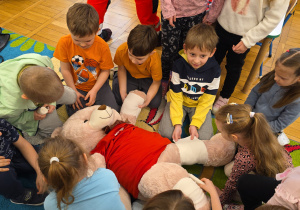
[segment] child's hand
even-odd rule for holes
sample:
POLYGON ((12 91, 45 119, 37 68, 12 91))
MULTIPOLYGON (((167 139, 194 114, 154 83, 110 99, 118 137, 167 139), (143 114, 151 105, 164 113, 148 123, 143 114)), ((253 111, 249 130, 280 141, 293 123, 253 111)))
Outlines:
POLYGON ((38 112, 36 109, 34 112, 34 120, 43 120, 46 116, 46 114, 42 114, 44 115, 38 113, 38 112))
POLYGON ((76 90, 76 93, 77 97, 76 101, 72 106, 72 107, 75 111, 75 107, 78 109, 80 109, 80 107, 83 108, 83 105, 81 103, 80 98, 84 98, 84 95, 83 95, 76 90))
POLYGON ((45 107, 49 110, 48 111, 49 114, 53 112, 56 108, 56 106, 47 104, 44 104, 43 107, 45 107))
POLYGON ((201 188, 210 194, 215 194, 213 193, 217 194, 217 192, 216 188, 211 180, 210 180, 206 178, 202 178, 201 181, 202 181, 206 184, 200 184, 200 183, 198 184, 200 187, 201 188))
POLYGON ((89 97, 89 102, 85 104, 87 105, 85 106, 92 106, 95 102, 96 96, 97 94, 98 93, 92 90, 90 90, 87 94, 84 100, 88 100, 89 97))
POLYGON ((199 137, 198 133, 197 128, 196 126, 190 125, 189 127, 189 131, 191 138, 192 141, 194 138, 194 136, 198 138, 199 137))
POLYGON ((202 23, 209 25, 213 24, 212 23, 212 22, 207 21, 208 12, 203 18, 202 23))
POLYGON ((139 108, 143 108, 149 105, 150 101, 149 101, 146 99, 143 104, 138 106, 139 108))
POLYGON ((36 185, 38 192, 37 194, 43 194, 47 189, 47 183, 44 181, 42 173, 40 172, 41 173, 37 173, 36 184, 36 185))
POLYGON ((237 45, 233 45, 232 49, 235 53, 239 54, 243 54, 248 48, 244 45, 243 41, 240 41, 237 45))
POLYGON ((166 19, 168 20, 170 25, 173 27, 175 27, 174 22, 176 22, 176 15, 169 18, 166 19))
POLYGON ((181 125, 178 124, 176 125, 175 126, 172 136, 174 142, 179 141, 177 140, 181 138, 182 128, 181 130, 181 125))
MULTIPOLYGON (((4 156, 0 156, 0 167, 7 166, 10 164, 11 160, 9 159, 5 159, 5 157, 4 156)), ((0 168, 0 172, 4 172, 9 171, 9 168, 0 168)), ((1 135, 0 136, 3 134, 0 132, 1 135)))
POLYGON ((219 189, 216 185, 215 187, 218 194, 219 197, 223 192, 223 190, 219 189))

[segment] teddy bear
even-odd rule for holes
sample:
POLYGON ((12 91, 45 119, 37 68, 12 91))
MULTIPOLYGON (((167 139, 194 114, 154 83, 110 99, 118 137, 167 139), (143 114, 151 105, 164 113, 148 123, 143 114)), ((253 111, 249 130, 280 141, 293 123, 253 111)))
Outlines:
POLYGON ((209 201, 205 194, 195 181, 195 180, 181 165, 203 164, 207 166, 219 166, 227 164, 232 160, 235 150, 235 143, 226 140, 219 134, 215 135, 209 140, 200 140, 196 138, 192 140, 188 137, 181 139, 173 144, 169 139, 161 137, 158 133, 144 130, 134 125, 135 121, 141 110, 138 106, 144 103, 146 96, 143 92, 137 91, 131 91, 125 99, 121 109, 120 114, 113 109, 105 105, 88 107, 77 112, 68 119, 64 124, 62 128, 55 130, 53 135, 60 135, 72 139, 81 145, 84 149, 92 154, 90 158, 91 167, 105 167, 113 171, 121 185, 135 198, 146 200, 161 192, 172 189, 178 189, 193 200, 196 209, 210 209, 209 201))

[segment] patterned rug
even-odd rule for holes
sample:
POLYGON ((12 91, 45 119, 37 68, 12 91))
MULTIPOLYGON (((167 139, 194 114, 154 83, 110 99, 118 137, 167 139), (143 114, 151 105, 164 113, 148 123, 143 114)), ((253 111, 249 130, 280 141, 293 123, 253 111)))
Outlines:
POLYGON ((3 29, 2 33, 5 34, 10 34, 10 39, 8 43, 4 49, 0 52, 0 55, 3 56, 4 60, 6 60, 11 59, 26 53, 36 53, 50 57, 50 58, 53 57, 53 53, 55 48, 49 45, 47 45, 43 43, 15 33, 5 29, 3 29))

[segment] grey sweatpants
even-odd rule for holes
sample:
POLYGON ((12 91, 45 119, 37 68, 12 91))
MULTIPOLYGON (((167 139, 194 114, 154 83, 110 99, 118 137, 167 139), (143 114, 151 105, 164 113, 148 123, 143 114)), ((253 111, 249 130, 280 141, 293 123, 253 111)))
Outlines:
MULTIPOLYGON (((160 122, 158 133, 162 136, 168 138, 172 140, 172 136, 174 129, 170 116, 170 102, 168 102, 165 108, 163 116, 160 122)), ((207 112, 206 118, 204 122, 200 128, 198 130, 199 139, 202 140, 209 140, 213 135, 213 131, 211 114, 211 110, 209 110, 208 114, 207 112)), ((193 119, 192 118, 195 113, 196 107, 189 107, 183 106, 183 113, 182 124, 184 120, 188 113, 189 119, 193 119)))
MULTIPOLYGON (((59 117, 56 109, 51 113, 46 115, 46 119, 45 117, 44 119, 39 121, 38 131, 36 135, 34 136, 30 136, 25 132, 23 131, 24 136, 31 144, 36 145, 44 143, 44 138, 50 137, 55 128, 60 127, 63 125, 63 124, 59 117)), ((59 104, 65 104, 67 105, 72 104, 76 102, 77 95, 73 89, 67 86, 64 86, 64 92, 61 98, 57 101, 56 102, 57 106, 59 104)))

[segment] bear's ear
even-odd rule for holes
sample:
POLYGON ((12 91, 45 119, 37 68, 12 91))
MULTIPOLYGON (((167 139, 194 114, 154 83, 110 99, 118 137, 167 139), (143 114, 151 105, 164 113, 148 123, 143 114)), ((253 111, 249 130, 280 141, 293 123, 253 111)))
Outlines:
POLYGON ((102 105, 97 109, 100 110, 106 110, 106 105, 102 105))

